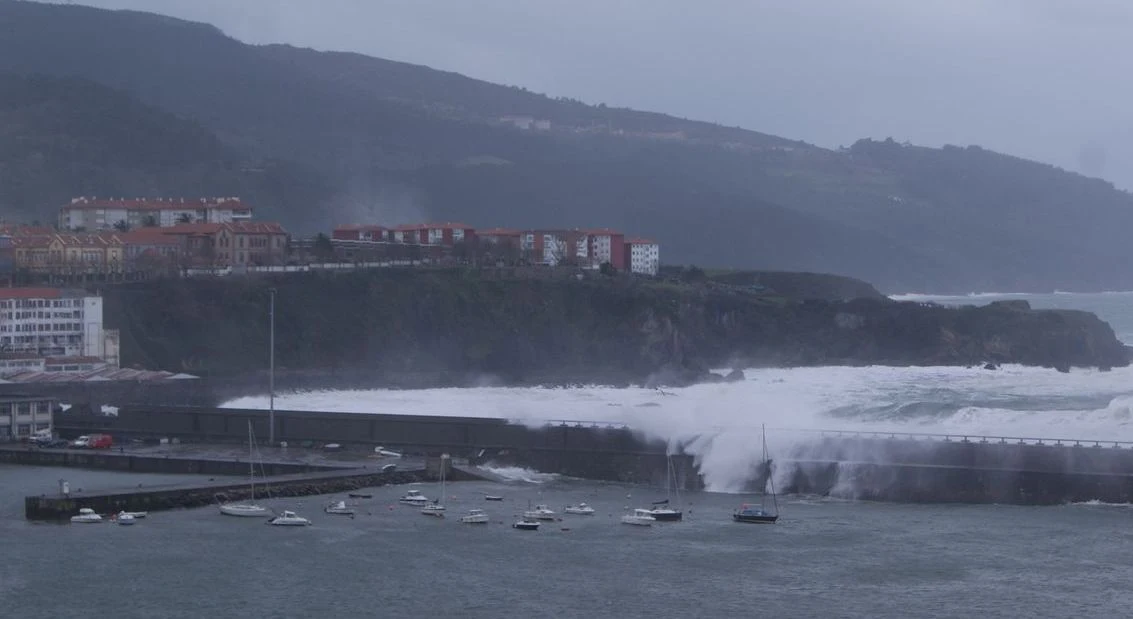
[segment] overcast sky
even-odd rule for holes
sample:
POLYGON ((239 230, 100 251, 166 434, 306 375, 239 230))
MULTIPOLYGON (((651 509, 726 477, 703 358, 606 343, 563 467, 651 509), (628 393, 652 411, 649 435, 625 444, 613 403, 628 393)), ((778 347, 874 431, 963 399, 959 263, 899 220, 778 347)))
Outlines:
POLYGON ((145 10, 214 24, 230 35, 250 43, 278 42, 319 49, 352 51, 454 71, 494 82, 524 86, 533 91, 735 125, 830 147, 848 145, 860 137, 889 138, 926 145, 973 144, 1054 164, 1133 187, 1133 0, 578 0, 79 0, 76 4, 145 10))

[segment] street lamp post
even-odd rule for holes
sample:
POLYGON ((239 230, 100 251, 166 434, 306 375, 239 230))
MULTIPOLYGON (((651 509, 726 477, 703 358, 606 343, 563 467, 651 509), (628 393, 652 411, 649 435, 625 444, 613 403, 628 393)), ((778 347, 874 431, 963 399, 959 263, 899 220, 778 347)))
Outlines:
POLYGON ((270 319, 270 326, 269 347, 270 351, 269 382, 269 445, 274 446, 275 442, 274 390, 275 342, 275 314, 274 310, 276 290, 274 287, 269 289, 270 297, 270 307, 269 311, 270 319))

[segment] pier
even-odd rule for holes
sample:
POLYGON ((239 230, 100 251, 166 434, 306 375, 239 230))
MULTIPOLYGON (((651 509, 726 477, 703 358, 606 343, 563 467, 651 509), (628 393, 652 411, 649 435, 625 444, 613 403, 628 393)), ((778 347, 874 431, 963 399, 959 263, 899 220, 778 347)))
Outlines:
MULTIPOLYGON (((222 502, 252 499, 249 479, 232 476, 221 480, 81 492, 59 492, 25 497, 25 519, 40 521, 66 521, 82 508, 90 508, 101 514, 110 514, 122 511, 159 511, 180 508, 191 508, 215 505, 222 502)), ((342 493, 364 488, 438 480, 441 458, 425 461, 399 462, 397 470, 383 471, 384 464, 269 476, 256 479, 257 498, 290 497, 342 493)), ((446 480, 457 481, 482 479, 467 467, 453 466, 450 460, 443 460, 447 465, 446 480)))

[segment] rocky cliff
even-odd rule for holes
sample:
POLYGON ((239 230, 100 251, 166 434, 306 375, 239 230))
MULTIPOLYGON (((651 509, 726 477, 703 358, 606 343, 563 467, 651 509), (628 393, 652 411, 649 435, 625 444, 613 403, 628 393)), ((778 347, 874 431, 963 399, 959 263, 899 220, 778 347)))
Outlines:
POLYGON ((1003 303, 981 308, 948 308, 926 304, 894 302, 875 295, 846 301, 790 297, 771 288, 595 276, 550 278, 496 271, 379 270, 334 274, 293 274, 274 278, 166 280, 106 289, 108 325, 122 330, 123 363, 217 376, 261 371, 268 366, 269 289, 276 289, 276 364, 281 372, 320 371, 364 372, 379 376, 435 374, 491 376, 502 382, 566 382, 581 380, 614 383, 652 379, 670 384, 702 378, 706 368, 765 365, 1018 363, 1053 367, 1126 365, 1129 355, 1108 325, 1086 312, 1032 310, 1024 303, 1003 303))

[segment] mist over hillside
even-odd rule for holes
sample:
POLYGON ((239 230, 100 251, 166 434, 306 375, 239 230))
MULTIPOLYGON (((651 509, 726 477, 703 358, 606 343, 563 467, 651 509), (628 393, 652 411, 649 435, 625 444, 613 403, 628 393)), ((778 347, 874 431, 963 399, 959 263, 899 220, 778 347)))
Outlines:
POLYGON ((258 207, 257 216, 279 220, 300 235, 355 221, 398 223, 421 219, 462 220, 474 226, 610 226, 661 241, 665 261, 709 266, 834 272, 866 279, 885 291, 1092 290, 1133 287, 1133 275, 1123 266, 1122 235, 1133 223, 1133 198, 1106 182, 974 147, 921 148, 890 140, 861 142, 832 151, 764 133, 538 94, 419 66, 346 53, 320 52, 281 45, 249 46, 211 26, 143 13, 12 1, 0 3, 0 116, 5 122, 0 138, 0 209, 9 218, 53 220, 56 208, 71 195, 243 195, 258 207))

